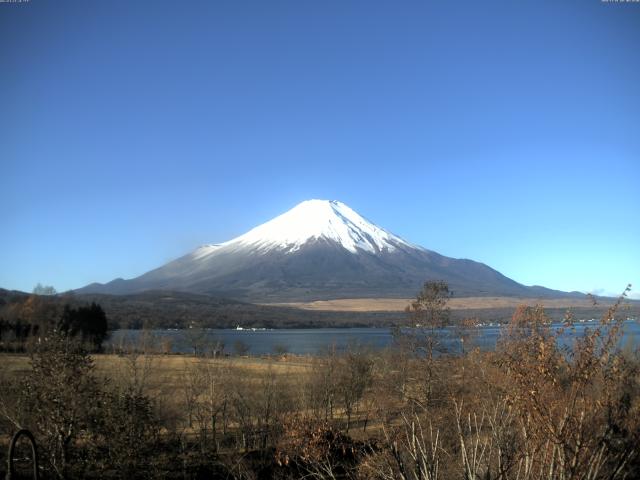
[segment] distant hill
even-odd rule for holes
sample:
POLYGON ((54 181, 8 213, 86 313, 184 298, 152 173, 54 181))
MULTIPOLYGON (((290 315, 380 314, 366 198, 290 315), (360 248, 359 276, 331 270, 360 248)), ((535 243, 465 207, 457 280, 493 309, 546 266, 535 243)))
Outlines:
MULTIPOLYGON (((60 306, 67 304, 74 306, 85 305, 92 302, 98 303, 106 312, 111 328, 188 328, 192 326, 211 328, 234 328, 239 325, 246 327, 285 328, 344 327, 389 325, 403 318, 404 314, 400 312, 343 312, 319 311, 315 312, 291 307, 256 305, 223 298, 180 292, 146 291, 138 294, 124 295, 92 294, 61 294, 53 296, 40 296, 39 300, 60 306)), ((4 310, 14 304, 26 301, 32 295, 23 292, 0 289, 0 319, 2 319, 4 310)))
POLYGON ((336 201, 310 200, 301 203, 289 211, 239 237, 221 244, 205 245, 178 259, 133 279, 117 279, 105 284, 93 283, 75 292, 85 294, 132 294, 152 290, 177 291, 266 303, 352 298, 409 298, 414 296, 426 280, 445 280, 456 297, 471 296, 502 296, 542 298, 585 297, 579 292, 562 292, 538 286, 524 286, 486 265, 472 260, 451 258, 412 244, 365 219, 346 205, 336 201))
MULTIPOLYGON (((406 314, 398 309, 400 305, 395 300, 388 311, 381 310, 373 311, 310 310, 306 308, 251 304, 223 298, 180 292, 148 291, 137 294, 123 295, 93 294, 61 294, 54 296, 39 297, 44 301, 75 306, 96 302, 102 306, 107 315, 111 328, 188 328, 192 326, 208 328, 235 328, 238 324, 244 327, 293 328, 388 326, 407 319, 406 314)), ((481 321, 505 322, 511 318, 514 310, 512 298, 503 300, 488 298, 486 303, 475 301, 467 305, 452 303, 452 320, 474 317, 481 321)), ((603 303, 595 307, 568 299, 577 318, 599 318, 613 299, 600 299, 603 303)), ((24 302, 31 294, 0 289, 0 318, 3 318, 3 309, 9 307, 11 303, 24 302)), ((549 301, 548 315, 557 320, 562 319, 567 309, 561 301, 549 301)), ((631 301, 620 311, 623 315, 640 317, 640 301, 631 301)), ((520 299, 522 303, 534 304, 538 301, 534 299, 520 299)))

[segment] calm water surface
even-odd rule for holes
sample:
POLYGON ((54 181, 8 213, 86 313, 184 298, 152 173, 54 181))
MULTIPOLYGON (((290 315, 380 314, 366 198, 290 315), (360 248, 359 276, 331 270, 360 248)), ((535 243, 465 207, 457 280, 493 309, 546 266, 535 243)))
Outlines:
MULTIPOLYGON (((241 342, 249 348, 248 353, 255 355, 271 354, 277 351, 279 347, 284 347, 288 352, 296 354, 316 354, 333 345, 337 349, 343 349, 352 344, 365 345, 375 349, 380 349, 391 345, 393 341, 391 331, 387 328, 327 328, 323 329, 285 329, 265 330, 207 329, 202 331, 184 330, 154 330, 144 333, 138 330, 116 330, 108 341, 108 345, 117 346, 126 343, 139 343, 146 336, 147 341, 158 346, 165 344, 173 353, 193 353, 194 345, 212 345, 220 341, 224 346, 224 352, 235 353, 235 343, 241 342)), ((494 349, 501 332, 500 326, 483 326, 472 330, 472 344, 483 349, 494 349)), ((635 320, 624 321, 622 345, 640 346, 640 322, 635 320)), ((460 351, 462 345, 459 337, 453 329, 442 329, 440 333, 449 351, 460 351)), ((574 334, 566 333, 562 338, 562 342, 570 346, 573 337, 583 335, 586 329, 595 327, 596 323, 576 323, 576 330, 574 334)))

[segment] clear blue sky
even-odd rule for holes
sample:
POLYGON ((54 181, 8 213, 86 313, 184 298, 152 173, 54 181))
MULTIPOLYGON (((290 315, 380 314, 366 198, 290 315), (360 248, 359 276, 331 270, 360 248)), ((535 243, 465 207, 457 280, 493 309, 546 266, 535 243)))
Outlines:
POLYGON ((340 199, 374 222, 415 243, 449 256, 480 260, 520 282, 567 290, 620 292, 628 282, 640 284, 640 4, 605 3, 595 0, 357 2, 353 1, 92 1, 32 0, 26 4, 0 3, 0 287, 30 291, 38 281, 64 290, 115 278, 136 276, 205 243, 225 241, 309 198, 340 199))

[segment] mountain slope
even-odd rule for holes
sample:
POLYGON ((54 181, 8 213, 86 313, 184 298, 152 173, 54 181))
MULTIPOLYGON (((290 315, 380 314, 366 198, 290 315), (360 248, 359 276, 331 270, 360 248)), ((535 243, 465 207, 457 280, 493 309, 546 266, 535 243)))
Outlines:
POLYGON ((456 296, 528 296, 545 297, 564 296, 568 294, 538 287, 525 287, 485 265, 471 260, 449 258, 410 243, 365 219, 343 203, 335 201, 309 200, 238 237, 222 244, 206 245, 174 261, 131 280, 118 279, 103 285, 91 284, 78 291, 82 293, 128 294, 150 290, 176 290, 194 293, 222 295, 253 301, 284 301, 364 297, 413 297, 425 280, 434 279, 447 281, 456 296))

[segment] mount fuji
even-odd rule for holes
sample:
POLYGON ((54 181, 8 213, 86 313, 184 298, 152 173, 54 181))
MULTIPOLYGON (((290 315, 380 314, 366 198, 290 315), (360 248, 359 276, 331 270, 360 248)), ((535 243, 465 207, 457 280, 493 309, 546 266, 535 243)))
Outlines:
POLYGON ((564 297, 576 295, 535 286, 529 287, 516 282, 484 264, 470 260, 450 258, 411 243, 370 222, 346 205, 337 201, 309 200, 301 203, 285 213, 226 243, 203 245, 190 253, 133 279, 117 279, 105 284, 94 283, 79 289, 79 293, 129 294, 150 290, 164 290, 224 296, 255 302, 280 302, 354 298, 408 298, 414 296, 426 280, 445 280, 456 296, 564 297))

